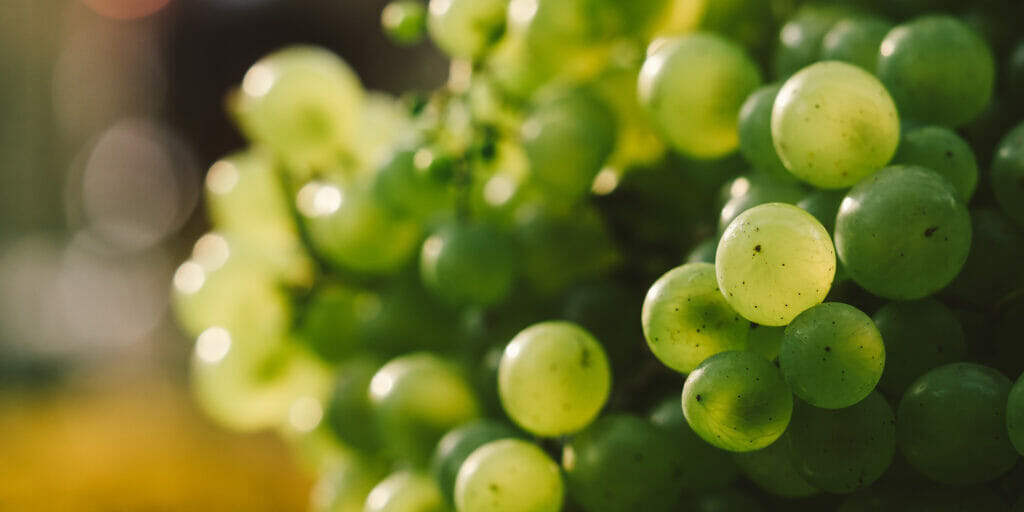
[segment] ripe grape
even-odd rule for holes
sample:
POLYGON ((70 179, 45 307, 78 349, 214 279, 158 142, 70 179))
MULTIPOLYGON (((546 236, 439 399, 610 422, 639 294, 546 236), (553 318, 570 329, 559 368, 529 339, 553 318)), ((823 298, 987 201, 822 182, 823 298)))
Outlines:
POLYGON ((991 172, 992 188, 999 206, 1018 226, 1024 226, 1024 123, 1020 123, 1003 137, 993 158, 991 172))
POLYGON ((794 177, 786 168, 780 159, 772 141, 771 128, 771 111, 782 84, 777 83, 762 86, 750 94, 744 102, 739 113, 738 124, 739 149, 745 159, 753 165, 754 169, 779 180, 793 181, 794 177))
POLYGON ((793 405, 792 394, 776 367, 761 356, 752 352, 730 351, 709 357, 687 377, 682 394, 682 405, 687 422, 700 437, 709 443, 725 450, 741 452, 758 450, 772 443, 782 435, 789 423, 793 405))
POLYGON ((456 509, 461 512, 559 512, 563 505, 564 485, 558 465, 533 443, 516 439, 503 439, 490 442, 475 450, 463 463, 456 478, 455 497, 456 509))
POLYGON ((454 505, 454 496, 456 480, 460 468, 464 462, 476 449, 485 444, 500 439, 521 437, 519 433, 506 423, 484 418, 464 424, 448 432, 438 443, 430 463, 430 471, 440 490, 446 502, 450 505, 454 505))
POLYGON ((496 41, 504 27, 506 11, 508 0, 431 0, 428 7, 427 28, 434 43, 449 56, 473 59, 480 57, 486 49, 496 41))
POLYGON ((794 463, 791 446, 791 435, 787 432, 773 443, 759 450, 734 454, 733 458, 742 473, 759 487, 772 494, 788 498, 798 498, 810 496, 821 492, 818 488, 809 483, 798 471, 794 463))
POLYGON ((444 512, 445 508, 437 484, 426 475, 419 472, 407 470, 394 472, 376 485, 367 495, 365 505, 364 512, 444 512))
POLYGON ((959 197, 964 204, 968 203, 973 195, 978 179, 978 165, 973 151, 966 141, 950 129, 938 126, 926 126, 908 131, 903 135, 898 149, 892 160, 891 164, 914 165, 928 168, 937 172, 947 179, 956 189, 959 197))
POLYGON ((829 291, 835 272, 835 254, 831 239, 823 226, 811 215, 798 207, 781 203, 770 203, 751 208, 736 218, 723 233, 717 249, 715 268, 720 289, 730 305, 745 318, 756 323, 771 326, 785 325, 804 310, 822 301, 829 291))
POLYGON ((966 353, 966 339, 963 328, 954 313, 939 301, 928 298, 916 301, 897 301, 888 303, 876 312, 873 319, 885 343, 885 367, 878 386, 889 397, 893 399, 900 397, 912 382, 932 368, 962 360, 966 353))
POLYGON ((882 19, 870 16, 854 16, 840 20, 832 26, 822 39, 821 60, 835 60, 844 61, 858 66, 870 73, 874 73, 881 43, 893 25, 882 19))
POLYGON ((506 234, 492 226, 480 223, 456 223, 441 227, 423 243, 420 262, 421 277, 426 287, 447 302, 456 305, 475 305, 488 306, 500 302, 509 294, 517 274, 516 259, 516 248, 506 234))
POLYGON ((505 348, 498 371, 499 393, 504 408, 509 417, 525 430, 538 436, 556 436, 575 432, 592 422, 605 404, 611 388, 610 369, 602 346, 586 331, 574 324, 567 322, 550 321, 531 326, 516 335, 505 348))

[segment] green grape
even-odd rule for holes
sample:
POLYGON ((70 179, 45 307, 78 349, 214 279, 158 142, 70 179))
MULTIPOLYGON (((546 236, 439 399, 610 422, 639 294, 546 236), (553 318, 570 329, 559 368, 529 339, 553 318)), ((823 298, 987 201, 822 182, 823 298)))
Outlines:
POLYGON ((819 489, 807 482, 796 469, 791 452, 791 435, 787 432, 776 441, 766 447, 756 451, 737 453, 733 454, 733 459, 743 474, 760 488, 772 494, 788 498, 800 498, 814 495, 820 493, 819 489))
POLYGON ((454 305, 475 305, 488 306, 498 303, 508 296, 515 281, 517 268, 516 248, 506 234, 490 225, 479 223, 456 223, 440 228, 424 242, 421 254, 420 273, 425 286, 441 298, 454 305))
POLYGON ((427 28, 432 39, 439 48, 448 55, 454 57, 472 59, 479 58, 498 39, 504 28, 508 0, 430 0, 427 28))
POLYGON ((851 189, 842 203, 836 220, 835 243, 838 254, 846 270, 856 283, 873 294, 890 299, 913 299, 926 297, 944 287, 957 275, 967 258, 971 240, 970 217, 966 208, 959 200, 957 192, 949 182, 933 171, 918 166, 890 166, 878 172, 851 189))
POLYGON ((726 450, 740 452, 757 450, 769 445, 781 436, 789 423, 793 405, 792 394, 776 367, 758 354, 742 351, 731 351, 717 354, 708 358, 687 377, 682 394, 682 407, 688 423, 699 436, 710 444, 726 450))
POLYGON ((707 263, 694 263, 677 267, 660 277, 649 290, 644 301, 641 317, 644 335, 653 354, 665 365, 679 372, 688 373, 709 357, 722 351, 747 349, 747 339, 750 323, 733 309, 719 290, 714 265, 707 263))
POLYGON ((1024 455, 1024 374, 1017 379, 1008 396, 1006 424, 1010 439, 1019 454, 1024 455))
POLYGON ((435 355, 428 353, 411 353, 399 357, 387 363, 373 376, 369 388, 370 401, 373 408, 379 435, 388 453, 419 466, 426 465, 438 440, 451 428, 477 417, 479 413, 479 406, 472 390, 465 379, 453 365, 435 355))
POLYGON ((735 310, 750 321, 769 326, 786 325, 802 311, 822 301, 829 291, 835 272, 835 254, 831 239, 823 226, 811 215, 798 207, 781 203, 769 203, 751 208, 736 218, 724 232, 718 246, 715 265, 719 286, 726 299, 735 310))
POLYGON ((297 339, 308 347, 318 356, 328 362, 341 362, 364 348, 361 329, 364 320, 361 315, 369 303, 375 300, 373 293, 336 285, 326 285, 315 289, 307 299, 295 324, 297 339))
POLYGON ((529 159, 531 177, 547 190, 570 199, 576 199, 589 192, 596 176, 612 151, 616 135, 614 114, 598 99, 583 91, 576 90, 559 94, 538 103, 522 123, 521 136, 523 147, 529 159))
POLYGON ((672 148, 688 156, 701 159, 712 159, 724 156, 737 149, 739 142, 737 118, 744 101, 761 83, 760 71, 743 49, 731 41, 710 33, 695 33, 663 40, 647 57, 640 72, 638 83, 638 98, 650 115, 652 121, 672 148))
POLYGON ((834 233, 835 223, 836 217, 842 201, 847 191, 843 189, 839 190, 819 190, 821 189, 810 192, 795 204, 813 215, 826 229, 830 233, 834 233))
POLYGON ((450 207, 455 201, 454 195, 446 184, 420 169, 414 163, 416 151, 399 150, 393 153, 386 162, 376 170, 371 187, 371 192, 374 198, 391 210, 398 216, 406 215, 426 219, 437 216, 446 208, 450 207))
POLYGON ((420 227, 414 220, 394 215, 375 200, 367 191, 351 187, 344 188, 327 182, 310 182, 299 191, 297 203, 313 248, 333 264, 363 273, 380 274, 393 273, 411 257, 420 241, 420 227))
POLYGON ((728 452, 713 446, 699 437, 687 423, 678 397, 674 394, 660 402, 650 414, 650 422, 664 431, 670 436, 665 449, 675 452, 674 460, 678 463, 675 472, 677 485, 685 492, 724 488, 736 479, 739 471, 728 452))
POLYGON ((611 388, 609 365, 602 346, 586 331, 572 323, 553 321, 533 325, 517 334, 506 347, 498 371, 499 393, 503 407, 510 418, 526 431, 539 436, 553 437, 578 431, 594 420, 606 402, 611 388))
POLYGON ((895 104, 884 86, 870 73, 854 65, 837 61, 814 63, 798 72, 783 83, 773 106, 771 118, 771 132, 774 146, 782 162, 794 176, 819 188, 833 189, 851 186, 888 163, 895 152, 899 141, 900 123, 895 104))
POLYGON ((503 439, 487 443, 472 452, 460 468, 456 479, 455 496, 456 509, 460 512, 557 512, 562 509, 564 494, 564 484, 558 465, 553 461, 537 446, 529 442, 516 439, 503 439))
POLYGON ((1007 401, 1011 386, 1009 379, 997 371, 975 363, 953 363, 933 369, 917 379, 906 391, 900 402, 897 413, 897 440, 899 449, 913 467, 929 478, 942 483, 958 485, 987 482, 1005 473, 1015 465, 1019 457, 1008 437, 1006 426, 1007 401))
POLYGON ((784 181, 756 174, 751 175, 738 177, 729 184, 729 193, 731 197, 722 207, 718 224, 718 231, 723 232, 734 219, 745 211, 755 206, 768 203, 787 203, 794 204, 805 195, 805 188, 791 180, 784 181))
POLYGON ((375 486, 367 495, 363 512, 445 512, 449 509, 444 504, 436 483, 428 475, 408 470, 403 470, 391 474, 375 486))
POLYGON ((782 84, 775 84, 763 85, 750 94, 744 102, 739 113, 738 124, 739 149, 746 160, 758 171, 778 180, 793 181, 794 177, 786 168, 780 159, 772 141, 771 126, 771 115, 773 106, 782 84))
POLYGON ((947 15, 931 15, 918 17, 891 30, 882 42, 876 73, 892 95, 902 116, 921 122, 953 127, 960 126, 974 119, 984 110, 992 95, 995 70, 994 57, 984 40, 958 19, 947 15))
POLYGON ((430 466, 431 474, 439 487, 446 503, 454 506, 454 496, 456 480, 460 468, 471 453, 484 444, 500 439, 509 438, 517 438, 522 435, 505 423, 490 419, 479 419, 465 424, 448 432, 438 443, 432 458, 430 466))
POLYGON ((831 302, 811 307, 793 319, 785 331, 779 353, 779 363, 782 374, 796 396, 817 408, 838 409, 852 406, 866 397, 875 387, 882 375, 886 357, 882 336, 869 316, 852 306, 831 302))
POLYGON ((818 60, 822 45, 822 40, 834 25, 852 12, 848 6, 808 4, 799 8, 780 30, 778 44, 775 50, 773 66, 776 79, 785 79, 794 73, 818 60))
POLYGON ((956 189, 959 197, 964 204, 968 203, 973 195, 978 179, 978 166, 972 149, 962 138, 950 129, 938 126, 926 126, 909 131, 903 135, 900 145, 892 160, 891 164, 914 165, 925 167, 937 172, 947 179, 956 189))
POLYGON ((887 21, 869 16, 858 16, 843 19, 839 21, 829 29, 822 39, 821 60, 835 60, 847 62, 858 66, 870 73, 874 73, 876 66, 881 43, 893 25, 887 21))
POLYGON ((375 453, 380 447, 380 440, 374 424, 373 410, 369 395, 370 383, 374 375, 380 368, 380 364, 370 358, 359 357, 348 360, 336 368, 333 389, 328 400, 324 419, 325 425, 336 438, 345 444, 363 453, 375 453))
POLYGON ((287 157, 290 163, 301 165, 326 166, 332 163, 340 152, 350 147, 348 142, 357 132, 364 99, 364 92, 357 76, 346 63, 328 50, 310 46, 292 46, 272 53, 254 64, 247 72, 243 80, 236 107, 239 123, 250 140, 260 145, 264 145, 287 157))
POLYGON ((562 461, 567 487, 571 496, 589 512, 630 512, 639 510, 655 512, 664 511, 675 504, 682 490, 675 472, 680 462, 676 460, 677 452, 664 449, 672 441, 666 432, 636 416, 621 414, 603 417, 580 432, 564 447, 562 461))
POLYGON ((584 283, 569 290, 563 300, 562 319, 578 324, 601 341, 613 370, 613 382, 617 376, 627 377, 634 374, 648 360, 643 350, 637 350, 637 343, 642 339, 643 333, 636 321, 642 310, 642 298, 631 289, 609 278, 598 281, 584 283))
POLYGON ((329 387, 330 374, 322 362, 285 340, 280 340, 276 350, 256 349, 235 338, 229 331, 219 327, 213 327, 200 334, 196 341, 191 362, 190 383, 195 399, 205 413, 219 423, 234 430, 253 431, 289 425, 301 431, 310 431, 319 424, 323 411, 323 400, 329 387))
POLYGON ((387 4, 381 12, 381 22, 384 33, 395 43, 402 46, 411 46, 417 44, 423 37, 426 25, 426 8, 421 0, 397 0, 387 4))
POLYGON ((349 456, 333 462, 324 470, 312 491, 310 508, 311 512, 364 512, 364 506, 367 496, 382 479, 385 475, 383 471, 375 465, 354 456, 349 456))
POLYGON ((358 330, 361 340, 360 346, 378 355, 388 358, 409 352, 427 350, 438 352, 450 352, 458 343, 449 330, 457 320, 456 315, 419 286, 419 279, 407 279, 392 283, 376 292, 362 292, 348 305, 354 310, 343 314, 356 316, 360 323, 358 330))
POLYGON ((1005 297, 1014 290, 1024 286, 1024 270, 1019 267, 1020 256, 1024 251, 1024 236, 1014 224, 1001 212, 985 208, 971 209, 972 236, 971 245, 967 260, 955 279, 941 293, 952 300, 986 308, 1005 297))
POLYGON ((891 407, 879 393, 871 393, 857 404, 838 410, 829 410, 817 408, 798 401, 795 406, 789 429, 794 465, 803 477, 814 486, 826 491, 836 493, 848 493, 870 485, 881 477, 890 465, 896 450, 896 422, 891 407))
POLYGON ((515 235, 522 252, 522 268, 525 277, 534 290, 545 296, 550 296, 563 290, 570 285, 588 278, 601 275, 619 261, 620 256, 614 245, 603 219, 594 210, 582 205, 563 213, 548 207, 533 205, 528 205, 518 212, 515 223, 515 235))
MULTIPOLYGON (((665 146, 649 122, 646 113, 638 102, 636 82, 639 66, 614 66, 602 73, 589 88, 614 114, 617 125, 615 146, 607 161, 608 168, 625 169, 635 166, 655 164, 665 154, 665 146)), ((643 2, 622 3, 623 6, 642 4, 643 2)))
POLYGON ((992 161, 991 172, 992 189, 995 194, 997 203, 1002 211, 1019 226, 1024 226, 1024 122, 1018 124, 1002 138, 992 161))
POLYGON ((966 340, 963 328, 954 313, 940 302, 930 298, 916 301, 891 302, 877 311, 873 318, 885 344, 885 368, 877 387, 893 400, 900 398, 912 382, 932 368, 962 360, 966 353, 966 340))

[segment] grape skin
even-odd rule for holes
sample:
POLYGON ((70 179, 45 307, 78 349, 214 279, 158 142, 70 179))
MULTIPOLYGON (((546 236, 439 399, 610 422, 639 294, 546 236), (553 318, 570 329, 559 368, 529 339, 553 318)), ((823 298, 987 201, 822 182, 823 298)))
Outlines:
POLYGON ((459 470, 456 480, 455 495, 456 509, 460 512, 557 512, 561 510, 564 492, 564 484, 558 465, 534 444, 516 439, 502 439, 485 444, 476 450, 468 457, 459 470))

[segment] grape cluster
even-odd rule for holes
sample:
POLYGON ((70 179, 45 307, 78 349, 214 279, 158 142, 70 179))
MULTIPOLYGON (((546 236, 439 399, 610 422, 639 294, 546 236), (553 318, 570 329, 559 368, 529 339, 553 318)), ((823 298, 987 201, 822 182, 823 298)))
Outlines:
POLYGON ((435 92, 395 97, 365 89, 343 59, 321 48, 295 45, 254 63, 229 98, 229 109, 251 146, 213 164, 206 179, 206 202, 213 231, 201 237, 173 278, 174 306, 181 328, 196 340, 190 378, 199 404, 216 420, 238 430, 278 429, 321 477, 310 503, 313 512, 607 512, 689 510, 1024 510, 1024 342, 1019 325, 1024 312, 1024 45, 1017 25, 1024 8, 992 1, 966 6, 939 0, 852 3, 742 0, 403 0, 387 5, 381 22, 396 44, 415 45, 426 35, 452 59, 449 81, 435 92))

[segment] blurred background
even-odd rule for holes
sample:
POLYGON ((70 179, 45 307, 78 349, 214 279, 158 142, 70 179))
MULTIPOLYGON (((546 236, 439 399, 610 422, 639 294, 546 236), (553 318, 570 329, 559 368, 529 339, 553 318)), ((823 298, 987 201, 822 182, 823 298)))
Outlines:
POLYGON ((304 511, 312 478, 273 434, 232 434, 209 423, 190 401, 186 373, 191 340, 183 339, 168 314, 169 284, 174 270, 206 227, 201 195, 203 177, 211 162, 244 144, 225 113, 224 99, 255 59, 291 43, 315 43, 336 51, 357 70, 367 88, 395 93, 436 88, 447 76, 447 63, 428 45, 401 49, 388 42, 379 30, 380 0, 5 0, 0 3, 0 510, 67 511, 304 511))

